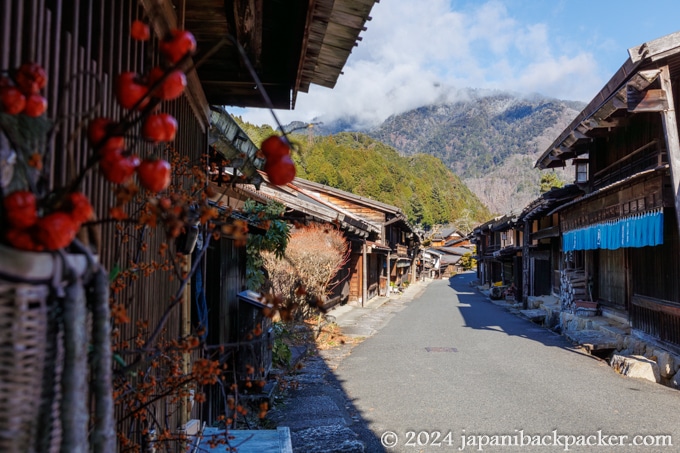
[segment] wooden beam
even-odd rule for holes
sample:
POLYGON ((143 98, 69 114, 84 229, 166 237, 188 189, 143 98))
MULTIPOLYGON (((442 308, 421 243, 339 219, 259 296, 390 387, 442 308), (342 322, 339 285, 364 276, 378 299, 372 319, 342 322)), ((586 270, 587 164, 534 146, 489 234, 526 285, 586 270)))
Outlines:
POLYGON ((606 128, 606 129, 618 127, 626 125, 628 122, 628 118, 617 118, 601 119, 591 118, 588 120, 584 121, 591 129, 606 128))
POLYGON ((261 67, 262 47, 262 41, 263 9, 262 0, 237 0, 232 2, 233 12, 233 16, 236 28, 235 32, 237 41, 242 45, 248 55, 250 60, 254 67, 258 69, 261 67))
POLYGON ((593 114, 593 118, 598 121, 607 120, 612 114, 618 110, 627 108, 627 101, 626 86, 620 90, 605 103, 598 111, 593 114))
POLYGON ((680 41, 680 32, 675 32, 675 33, 668 35, 629 49, 628 51, 630 59, 634 64, 645 58, 652 57, 670 50, 677 48, 678 44, 680 41))
POLYGON ((583 120, 576 128, 577 131, 582 134, 585 135, 593 129, 588 122, 584 121, 583 120))
POLYGON ((680 307, 678 307, 672 302, 635 294, 631 299, 632 304, 652 311, 666 313, 675 316, 680 316, 680 307))
POLYGON ((562 146, 569 148, 570 148, 578 141, 582 139, 588 138, 587 136, 581 133, 577 130, 574 130, 566 137, 562 144, 562 146))
POLYGON ((680 235, 680 140, 678 132, 678 126, 676 113, 674 107, 674 100, 670 72, 668 66, 664 66, 661 70, 660 79, 661 89, 665 91, 668 102, 668 109, 661 112, 663 126, 670 167, 671 179, 674 198, 675 210, 678 232, 680 235))
POLYGON ((643 91, 649 87, 659 76, 661 71, 658 68, 653 70, 644 70, 640 71, 633 76, 630 81, 627 82, 627 87, 632 87, 639 91, 643 91))
POLYGON ((629 86, 627 91, 628 105, 628 112, 632 112, 636 113, 643 112, 661 112, 668 109, 668 100, 666 97, 666 92, 662 89, 649 89, 641 92, 629 86))

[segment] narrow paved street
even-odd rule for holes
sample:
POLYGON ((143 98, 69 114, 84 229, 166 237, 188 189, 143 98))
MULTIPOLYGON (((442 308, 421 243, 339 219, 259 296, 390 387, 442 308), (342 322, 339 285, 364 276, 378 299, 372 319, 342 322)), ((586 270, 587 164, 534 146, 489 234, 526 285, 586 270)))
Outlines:
POLYGON ((384 450, 398 452, 481 451, 584 451, 649 452, 680 451, 680 392, 660 385, 620 376, 605 363, 577 351, 562 337, 505 311, 469 285, 475 274, 467 273, 452 278, 430 283, 422 295, 408 304, 375 334, 354 348, 351 354, 343 359, 335 373, 345 392, 375 435, 394 446, 384 450), (670 439, 649 437, 670 434, 673 447, 662 447, 670 439), (633 442, 652 444, 648 446, 630 446, 633 442))

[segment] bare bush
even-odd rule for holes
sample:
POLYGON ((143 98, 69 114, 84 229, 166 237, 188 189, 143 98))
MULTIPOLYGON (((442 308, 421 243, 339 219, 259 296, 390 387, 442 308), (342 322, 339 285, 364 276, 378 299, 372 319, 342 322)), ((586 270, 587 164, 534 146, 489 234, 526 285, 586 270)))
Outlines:
POLYGON ((334 228, 318 224, 310 224, 309 226, 293 229, 284 258, 278 259, 273 253, 263 252, 264 265, 269 277, 269 283, 272 291, 299 303, 307 302, 303 305, 303 314, 309 314, 317 306, 324 301, 332 288, 331 283, 337 272, 348 262, 350 250, 348 242, 340 231, 334 228))

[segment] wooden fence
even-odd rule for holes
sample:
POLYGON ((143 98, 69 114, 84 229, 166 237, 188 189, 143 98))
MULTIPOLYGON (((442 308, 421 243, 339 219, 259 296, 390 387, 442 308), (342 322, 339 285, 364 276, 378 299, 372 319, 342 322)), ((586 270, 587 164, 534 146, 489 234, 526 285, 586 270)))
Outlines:
POLYGON ((680 352, 680 307, 673 303, 649 297, 636 295, 632 296, 631 313, 632 327, 659 340, 675 352, 680 352))

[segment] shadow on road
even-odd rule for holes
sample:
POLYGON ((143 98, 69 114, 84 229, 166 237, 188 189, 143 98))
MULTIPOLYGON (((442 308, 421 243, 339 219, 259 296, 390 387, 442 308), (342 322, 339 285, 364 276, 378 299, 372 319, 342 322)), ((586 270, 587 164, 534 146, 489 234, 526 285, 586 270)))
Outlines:
POLYGON ((511 336, 515 336, 539 342, 547 346, 557 347, 579 353, 567 339, 543 326, 516 315, 490 301, 487 296, 479 292, 477 288, 471 285, 476 276, 473 272, 455 275, 449 279, 449 285, 457 294, 459 302, 459 310, 465 322, 464 327, 475 329, 493 331, 511 336))
POLYGON ((368 422, 349 396, 344 391, 340 382, 334 373, 334 369, 355 345, 349 343, 341 344, 331 349, 318 350, 313 343, 308 345, 296 362, 295 371, 281 378, 280 384, 283 389, 281 397, 267 417, 269 422, 277 426, 285 426, 290 429, 293 453, 311 452, 318 453, 334 452, 357 453, 384 452, 381 442, 368 427, 368 422))

